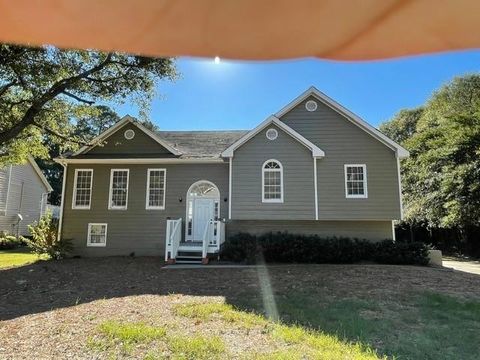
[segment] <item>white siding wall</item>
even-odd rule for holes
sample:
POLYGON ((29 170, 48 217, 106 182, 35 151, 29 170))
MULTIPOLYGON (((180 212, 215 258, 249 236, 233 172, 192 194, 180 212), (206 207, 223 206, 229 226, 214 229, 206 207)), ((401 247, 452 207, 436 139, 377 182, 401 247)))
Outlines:
POLYGON ((23 218, 19 226, 19 233, 24 236, 30 235, 27 226, 40 218, 42 210, 46 209, 46 198, 43 194, 47 193, 47 189, 30 163, 23 165, 11 166, 11 173, 8 168, 0 170, 0 232, 7 232, 16 234, 17 230, 16 226, 18 217, 17 214, 21 214, 23 218), (2 203, 3 198, 6 203, 6 210, 2 203), (8 184, 10 185, 8 192, 8 184), (10 178, 7 177, 10 173, 10 178))

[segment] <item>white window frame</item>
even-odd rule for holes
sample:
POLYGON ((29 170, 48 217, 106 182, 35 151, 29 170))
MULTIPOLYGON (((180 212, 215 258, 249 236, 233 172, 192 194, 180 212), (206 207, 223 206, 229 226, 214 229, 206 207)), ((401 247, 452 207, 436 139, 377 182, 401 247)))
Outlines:
POLYGON ((261 182, 262 190, 262 203, 283 203, 284 201, 284 183, 283 170, 283 166, 281 162, 275 159, 270 159, 266 161, 262 164, 261 172, 262 170, 262 184, 261 182), (268 171, 273 171, 277 172, 278 170, 265 169, 265 165, 270 162, 273 162, 277 163, 280 167, 279 173, 280 171, 281 192, 280 196, 281 195, 280 199, 266 199, 265 196, 265 172, 268 171))
POLYGON ((88 223, 87 243, 87 247, 106 247, 107 240, 108 224, 106 223, 88 223), (103 243, 92 243, 91 240, 91 227, 94 226, 99 226, 105 226, 105 242, 103 243))
POLYGON ((367 174, 367 169, 366 164, 345 164, 344 167, 344 178, 345 194, 346 198, 356 199, 363 198, 368 198, 367 174), (347 169, 350 167, 362 167, 363 169, 363 180, 364 194, 348 194, 347 179, 347 169))
POLYGON ((72 197, 72 209, 79 210, 90 210, 91 206, 92 197, 93 181, 93 177, 94 173, 93 169, 80 168, 76 168, 74 174, 74 185, 72 197), (80 171, 84 172, 88 171, 91 175, 90 186, 90 192, 89 205, 87 206, 77 206, 76 204, 77 186, 77 182, 78 172, 81 172, 80 171))
POLYGON ((111 169, 110 174, 110 185, 109 190, 108 209, 111 210, 127 210, 128 206, 129 185, 129 169, 125 168, 114 168, 116 169, 111 169), (126 201, 125 206, 113 206, 112 204, 113 188, 113 175, 115 171, 126 171, 127 173, 126 195, 126 201))
POLYGON ((147 171, 147 175, 146 196, 146 209, 149 210, 165 210, 166 194, 166 185, 167 177, 166 172, 167 172, 165 168, 148 168, 147 171), (164 176, 163 197, 163 202, 161 206, 151 206, 149 205, 150 185, 150 173, 153 171, 159 171, 163 172, 164 176))

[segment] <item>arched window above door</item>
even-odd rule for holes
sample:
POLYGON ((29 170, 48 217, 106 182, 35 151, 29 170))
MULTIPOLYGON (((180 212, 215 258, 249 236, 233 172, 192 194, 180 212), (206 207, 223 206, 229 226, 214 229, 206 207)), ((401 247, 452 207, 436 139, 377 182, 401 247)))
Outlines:
POLYGON ((218 197, 220 196, 218 188, 213 184, 209 182, 205 181, 202 181, 195 183, 191 186, 189 191, 188 196, 197 197, 218 197))

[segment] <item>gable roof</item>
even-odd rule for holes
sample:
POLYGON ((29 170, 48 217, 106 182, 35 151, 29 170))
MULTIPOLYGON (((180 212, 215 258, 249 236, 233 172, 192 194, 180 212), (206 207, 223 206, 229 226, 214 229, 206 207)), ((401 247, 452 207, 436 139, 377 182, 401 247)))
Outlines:
POLYGON ((34 159, 30 156, 28 158, 28 162, 30 163, 34 170, 37 174, 42 182, 49 192, 53 191, 53 189, 43 173, 34 159))
POLYGON ((104 140, 114 133, 119 129, 128 123, 132 123, 133 124, 151 138, 165 148, 170 152, 175 155, 179 156, 181 153, 167 142, 163 140, 153 132, 145 127, 134 118, 128 115, 126 115, 119 121, 114 125, 96 137, 91 141, 92 145, 88 145, 84 146, 71 156, 75 156, 83 154, 87 152, 98 145, 98 143, 104 140))
POLYGON ((348 120, 382 143, 396 152, 397 156, 401 159, 409 156, 409 152, 400 145, 386 136, 355 114, 319 90, 312 86, 303 93, 288 104, 275 114, 278 119, 290 111, 309 97, 313 96, 324 104, 343 116, 348 120))
POLYGON ((192 159, 196 158, 200 159, 205 158, 220 158, 222 152, 229 146, 248 133, 248 131, 242 130, 235 130, 233 131, 162 131, 156 132, 160 137, 172 145, 182 153, 180 157, 181 159, 186 158, 192 159))
POLYGON ((312 157, 321 157, 325 156, 325 152, 311 142, 284 123, 280 121, 277 117, 272 115, 255 128, 243 136, 233 144, 226 149, 226 150, 222 152, 222 157, 233 157, 234 151, 248 141, 257 134, 269 125, 274 124, 284 131, 300 143, 312 151, 312 157))

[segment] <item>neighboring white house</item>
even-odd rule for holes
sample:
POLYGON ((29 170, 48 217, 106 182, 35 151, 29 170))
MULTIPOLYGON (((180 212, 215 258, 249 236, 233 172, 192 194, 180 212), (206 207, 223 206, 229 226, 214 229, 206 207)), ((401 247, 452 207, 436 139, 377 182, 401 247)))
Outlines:
POLYGON ((29 158, 28 163, 21 165, 12 165, 0 170, 0 232, 15 234, 26 236, 30 235, 28 229, 28 225, 38 220, 45 212, 47 208, 47 197, 52 188, 33 158, 29 158))

